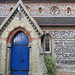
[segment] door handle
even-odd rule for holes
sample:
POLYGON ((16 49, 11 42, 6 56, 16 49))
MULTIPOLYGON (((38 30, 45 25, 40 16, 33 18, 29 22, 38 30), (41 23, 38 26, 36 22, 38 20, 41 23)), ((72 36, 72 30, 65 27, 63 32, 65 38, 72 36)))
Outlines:
POLYGON ((21 59, 22 62, 24 62, 24 59, 21 59))

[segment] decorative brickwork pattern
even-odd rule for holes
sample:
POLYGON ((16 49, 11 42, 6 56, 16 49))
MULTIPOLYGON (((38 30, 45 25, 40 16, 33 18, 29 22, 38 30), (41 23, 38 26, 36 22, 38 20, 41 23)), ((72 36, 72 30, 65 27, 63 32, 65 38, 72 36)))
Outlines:
POLYGON ((71 42, 63 41, 64 42, 61 41, 59 42, 55 42, 55 49, 54 49, 56 53, 56 56, 60 58, 65 57, 75 57, 75 41, 69 41, 71 42))
MULTIPOLYGON (((37 3, 35 4, 31 3, 29 4, 25 3, 25 6, 28 6, 30 10, 28 10, 31 14, 33 17, 43 17, 41 16, 48 17, 60 16, 58 17, 62 16, 60 17, 65 16, 70 16, 74 17, 75 15, 75 4, 69 4, 71 5, 65 4, 61 3, 63 4, 56 4, 44 3, 45 4, 41 3, 43 4, 37 3), (52 6, 56 6, 60 9, 59 10, 58 14, 54 14, 56 15, 50 13, 50 10, 52 6), (66 13, 68 5, 71 9, 71 14, 70 15, 66 13), (39 14, 38 9, 40 6, 42 9, 42 14, 39 14)), ((7 16, 9 14, 11 6, 12 7, 14 7, 15 4, 0 4, 0 16, 7 16)))
POLYGON ((54 52, 56 56, 55 58, 56 58, 58 64, 61 65, 75 65, 75 30, 50 30, 49 33, 52 37, 54 40, 54 45, 51 47, 54 47, 54 52))
POLYGON ((71 41, 69 40, 68 41, 60 41, 60 40, 55 42, 54 44, 55 44, 55 47, 54 50, 57 58, 60 58, 59 60, 57 60, 57 62, 60 65, 61 64, 63 65, 66 64, 66 65, 74 65, 75 64, 75 40, 71 41), (65 58, 65 59, 61 60, 61 58, 65 58), (67 60, 66 60, 67 59, 67 60))
POLYGON ((57 67, 55 73, 55 75, 75 75, 75 67, 71 67, 67 66, 69 67, 66 66, 64 67, 57 67))
POLYGON ((75 75, 75 72, 59 72, 58 70, 58 73, 57 71, 55 75, 75 75))
POLYGON ((54 39, 75 39, 75 29, 74 31, 70 30, 64 30, 60 31, 56 30, 54 31, 50 31, 50 34, 52 34, 54 39))
POLYGON ((57 60, 57 63, 60 65, 66 65, 64 64, 69 65, 74 65, 75 64, 75 60, 57 60))
POLYGON ((0 4, 0 16, 3 17, 4 15, 4 17, 8 15, 10 11, 10 8, 14 6, 13 5, 9 5, 5 4, 4 5, 0 4))

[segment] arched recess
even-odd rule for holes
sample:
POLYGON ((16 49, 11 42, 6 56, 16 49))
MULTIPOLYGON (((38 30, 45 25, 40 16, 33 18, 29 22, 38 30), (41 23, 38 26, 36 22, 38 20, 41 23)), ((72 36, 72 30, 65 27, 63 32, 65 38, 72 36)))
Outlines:
MULTIPOLYGON (((31 42, 32 42, 32 40, 30 36, 30 32, 27 31, 25 28, 22 27, 17 27, 12 30, 9 34, 7 39, 7 52, 6 52, 6 57, 8 58, 6 59, 6 70, 5 70, 5 75, 11 75, 11 71, 10 71, 10 60, 12 59, 10 57, 11 57, 11 47, 12 47, 12 41, 15 35, 16 35, 17 33, 22 32, 25 33, 26 36, 28 37, 29 40, 29 45, 28 46, 30 48, 31 47, 31 42)), ((30 73, 30 70, 29 70, 29 73, 30 73)), ((30 60, 32 59, 30 58, 30 60)), ((31 50, 29 49, 31 51, 31 50)), ((30 64, 30 62, 29 63, 30 64)), ((30 52, 31 53, 31 52, 30 52)), ((31 55, 31 54, 30 54, 31 55)), ((30 56, 31 57, 31 56, 30 56)))
POLYGON ((46 53, 51 54, 52 52, 52 36, 48 35, 50 34, 46 34, 42 37, 41 42, 43 43, 41 43, 43 47, 44 53, 46 53))
POLYGON ((44 49, 45 53, 51 53, 51 39, 49 35, 47 35, 49 34, 45 35, 44 40, 44 49))
POLYGON ((67 15, 71 15, 71 12, 72 10, 70 6, 66 7, 66 13, 67 15))

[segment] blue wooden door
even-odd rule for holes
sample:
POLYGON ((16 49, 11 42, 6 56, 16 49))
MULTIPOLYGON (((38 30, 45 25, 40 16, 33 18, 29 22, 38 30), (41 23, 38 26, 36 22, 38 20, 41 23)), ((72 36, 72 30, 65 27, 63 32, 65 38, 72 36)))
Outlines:
POLYGON ((16 35, 15 36, 12 42, 11 55, 11 64, 10 62, 11 66, 10 64, 11 75, 28 75, 29 67, 29 50, 28 46, 29 42, 28 37, 22 32, 20 32, 16 35))

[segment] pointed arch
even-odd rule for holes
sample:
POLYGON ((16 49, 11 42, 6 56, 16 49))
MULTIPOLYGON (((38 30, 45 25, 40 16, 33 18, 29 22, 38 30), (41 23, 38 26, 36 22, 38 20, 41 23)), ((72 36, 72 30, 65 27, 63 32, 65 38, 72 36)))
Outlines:
POLYGON ((71 10, 72 10, 70 6, 69 5, 66 9, 66 13, 70 15, 71 14, 71 10))
POLYGON ((42 9, 43 11, 42 7, 39 7, 38 9, 39 13, 42 13, 42 9))
POLYGON ((51 40, 51 36, 48 34, 46 34, 43 38, 43 44, 44 52, 47 53, 51 53, 51 43, 52 45, 51 40))
POLYGON ((16 27, 16 28, 12 30, 9 34, 8 39, 7 37, 7 42, 10 43, 12 42, 12 40, 17 33, 21 31, 22 32, 24 32, 27 36, 29 40, 30 44, 31 42, 30 32, 28 32, 25 28, 21 27, 16 27))
POLYGON ((50 43, 49 40, 49 36, 47 34, 45 37, 45 51, 49 51, 50 49, 50 45, 49 47, 50 43))
POLYGON ((40 5, 37 9, 39 15, 42 15, 43 13, 43 7, 41 6, 40 5))

